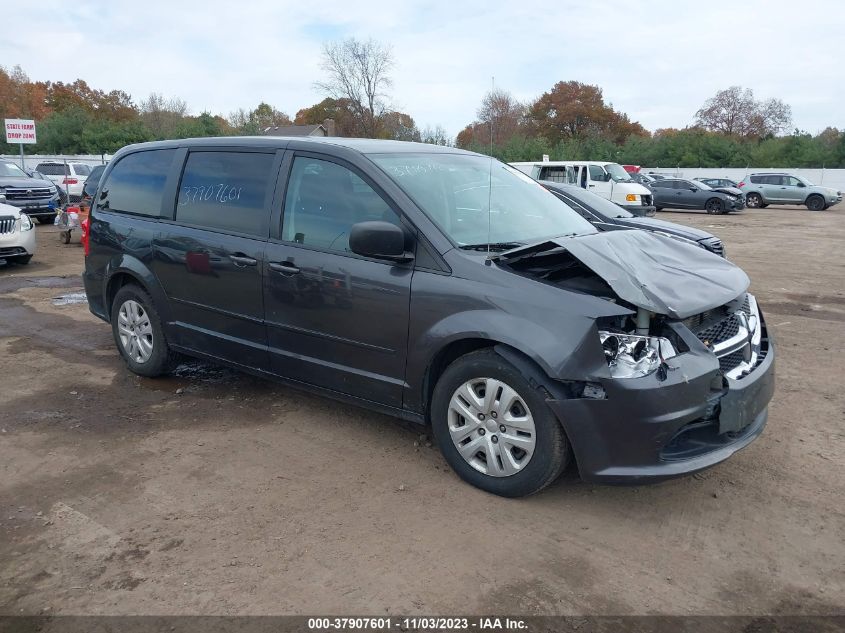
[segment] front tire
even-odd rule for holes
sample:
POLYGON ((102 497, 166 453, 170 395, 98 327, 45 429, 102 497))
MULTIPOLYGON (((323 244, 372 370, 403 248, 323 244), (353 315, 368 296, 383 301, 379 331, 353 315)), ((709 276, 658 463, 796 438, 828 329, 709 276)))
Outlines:
POLYGON ((756 193, 749 193, 746 197, 746 206, 750 208, 760 208, 764 205, 761 196, 756 193))
POLYGON ((555 481, 564 470, 568 462, 569 446, 562 427, 546 403, 545 393, 529 383, 528 379, 511 364, 490 348, 460 357, 447 368, 438 381, 434 391, 431 412, 432 431, 446 460, 462 479, 483 490, 506 497, 520 497, 536 493, 555 481))
POLYGON ((724 211, 724 206, 721 199, 716 198, 710 198, 705 204, 705 209, 708 214, 722 214, 724 211))
POLYGON ((825 202, 823 197, 819 195, 812 195, 807 198, 806 203, 807 208, 812 211, 820 211, 824 210, 825 206, 825 202))
POLYGON ((166 373, 172 366, 174 355, 170 350, 164 335, 159 316, 149 295, 137 285, 125 285, 117 292, 112 303, 111 318, 113 334, 118 350, 129 368, 132 372, 145 377, 155 377, 166 373))

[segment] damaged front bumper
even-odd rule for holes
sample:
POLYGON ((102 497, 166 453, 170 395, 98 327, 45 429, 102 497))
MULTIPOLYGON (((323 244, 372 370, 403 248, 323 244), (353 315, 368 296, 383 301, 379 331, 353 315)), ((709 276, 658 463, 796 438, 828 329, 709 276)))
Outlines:
POLYGON ((679 326, 678 333, 689 342, 690 351, 671 359, 665 378, 655 373, 640 378, 602 381, 589 392, 596 397, 571 399, 551 398, 548 403, 565 428, 573 448, 583 480, 610 483, 632 483, 661 480, 702 470, 723 461, 758 437, 766 424, 768 404, 773 394, 775 381, 774 349, 761 314, 757 330, 759 347, 753 368, 736 378, 728 377, 714 354, 702 345, 690 331, 679 326))

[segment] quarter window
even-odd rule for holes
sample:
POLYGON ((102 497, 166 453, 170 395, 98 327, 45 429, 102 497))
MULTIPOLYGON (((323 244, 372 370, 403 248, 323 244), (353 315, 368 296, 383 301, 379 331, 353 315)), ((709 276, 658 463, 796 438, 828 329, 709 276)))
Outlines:
POLYGON ((305 157, 296 157, 293 163, 286 194, 282 234, 283 240, 323 249, 349 252, 349 233, 352 226, 359 222, 377 220, 388 221, 399 225, 399 218, 379 194, 362 179, 350 170, 336 163, 305 157))
POLYGON ((209 229, 243 234, 258 237, 266 237, 269 225, 269 206, 267 198, 275 179, 271 173, 275 155, 266 153, 238 152, 197 151, 189 154, 181 181, 176 211, 176 222, 209 229))
POLYGON ((98 208, 153 217, 161 217, 163 191, 176 151, 172 149, 146 151, 129 154, 123 158, 114 166, 101 190, 98 208))

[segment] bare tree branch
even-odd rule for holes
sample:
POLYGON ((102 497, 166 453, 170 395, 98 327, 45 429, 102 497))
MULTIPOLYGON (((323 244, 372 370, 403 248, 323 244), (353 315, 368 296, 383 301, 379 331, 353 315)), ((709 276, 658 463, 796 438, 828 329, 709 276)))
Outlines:
POLYGON ((351 38, 338 42, 326 43, 323 48, 323 62, 321 67, 326 74, 325 80, 314 83, 316 88, 334 99, 344 99, 350 103, 353 115, 358 123, 362 135, 373 138, 378 136, 380 119, 388 109, 388 91, 393 85, 388 73, 394 64, 391 48, 371 39, 364 41, 351 38))

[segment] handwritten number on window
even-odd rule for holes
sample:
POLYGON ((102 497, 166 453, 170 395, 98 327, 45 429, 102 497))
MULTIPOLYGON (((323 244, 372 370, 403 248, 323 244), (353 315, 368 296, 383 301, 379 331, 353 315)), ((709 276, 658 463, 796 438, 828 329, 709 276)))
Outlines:
POLYGON ((199 186, 186 186, 182 188, 179 204, 181 206, 192 204, 198 202, 215 202, 221 204, 225 204, 239 201, 240 199, 243 187, 237 187, 222 183, 199 186))

